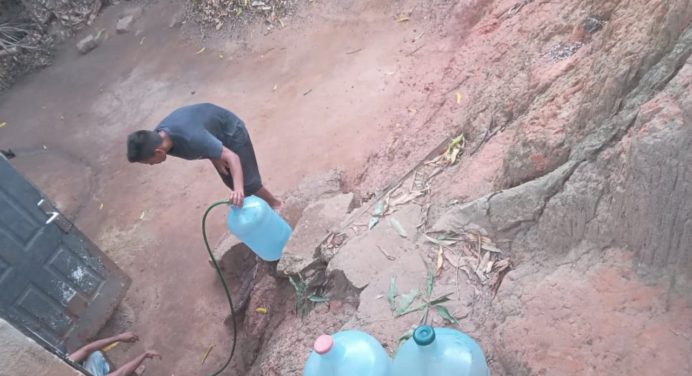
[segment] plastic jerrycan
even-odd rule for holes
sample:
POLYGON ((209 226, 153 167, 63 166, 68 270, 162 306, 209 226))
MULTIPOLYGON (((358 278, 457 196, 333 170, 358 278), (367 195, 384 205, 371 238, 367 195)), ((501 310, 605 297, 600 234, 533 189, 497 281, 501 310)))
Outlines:
POLYGON ((447 328, 435 328, 426 325, 418 327, 411 338, 406 341, 399 349, 393 362, 392 376, 488 376, 489 372, 486 360, 481 348, 471 337, 459 331, 447 328))
POLYGON ((264 261, 275 261, 280 259, 283 249, 291 235, 292 231, 287 222, 261 198, 254 196, 245 197, 242 208, 231 206, 227 218, 227 226, 230 232, 234 234, 240 240, 244 243, 264 261))
POLYGON ((309 356, 304 367, 303 376, 391 376, 391 359, 378 341, 367 333, 355 330, 346 330, 331 335, 323 335, 317 338, 313 350, 309 356))

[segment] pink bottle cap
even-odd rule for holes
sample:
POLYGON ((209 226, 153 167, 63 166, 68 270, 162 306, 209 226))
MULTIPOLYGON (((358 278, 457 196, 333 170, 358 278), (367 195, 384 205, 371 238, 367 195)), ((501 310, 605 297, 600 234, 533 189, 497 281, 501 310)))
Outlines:
POLYGON ((318 354, 322 355, 325 354, 330 351, 333 345, 333 340, 332 336, 328 335, 320 335, 316 340, 314 344, 314 351, 318 354))

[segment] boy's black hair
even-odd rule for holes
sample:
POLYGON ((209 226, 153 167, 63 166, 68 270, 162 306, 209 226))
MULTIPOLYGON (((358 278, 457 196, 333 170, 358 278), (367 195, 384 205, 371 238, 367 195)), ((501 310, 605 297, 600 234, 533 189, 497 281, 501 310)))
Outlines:
POLYGON ((164 139, 158 134, 158 132, 146 130, 141 130, 132 133, 128 136, 127 143, 127 157, 129 162, 142 162, 153 156, 155 149, 161 145, 164 139))

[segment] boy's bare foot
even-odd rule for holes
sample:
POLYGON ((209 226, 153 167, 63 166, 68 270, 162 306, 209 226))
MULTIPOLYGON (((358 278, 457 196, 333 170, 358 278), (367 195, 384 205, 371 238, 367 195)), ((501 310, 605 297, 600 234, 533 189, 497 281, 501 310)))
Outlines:
POLYGON ((270 205, 277 213, 281 213, 281 211, 283 208, 283 202, 279 200, 275 200, 275 202, 271 205, 270 205))
POLYGON ((283 202, 272 195, 272 193, 268 191, 265 187, 261 187, 255 194, 257 196, 261 198, 271 206, 275 211, 280 212, 283 206, 283 202))

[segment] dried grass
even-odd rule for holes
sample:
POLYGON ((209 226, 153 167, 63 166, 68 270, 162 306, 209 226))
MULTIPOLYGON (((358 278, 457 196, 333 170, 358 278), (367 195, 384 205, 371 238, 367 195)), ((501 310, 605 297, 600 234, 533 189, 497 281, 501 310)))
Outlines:
POLYGON ((262 19, 270 25, 283 24, 282 18, 293 13, 297 0, 192 0, 191 3, 193 12, 198 20, 204 24, 213 26, 219 29, 227 22, 236 23, 248 23, 257 19, 262 19))
POLYGON ((0 25, 0 91, 8 89, 18 77, 26 73, 45 67, 51 63, 53 54, 52 49, 54 41, 50 36, 43 35, 38 27, 28 24, 16 24, 4 23, 0 25))

